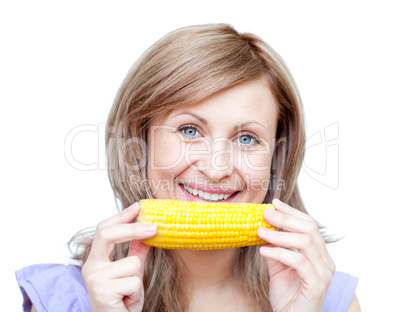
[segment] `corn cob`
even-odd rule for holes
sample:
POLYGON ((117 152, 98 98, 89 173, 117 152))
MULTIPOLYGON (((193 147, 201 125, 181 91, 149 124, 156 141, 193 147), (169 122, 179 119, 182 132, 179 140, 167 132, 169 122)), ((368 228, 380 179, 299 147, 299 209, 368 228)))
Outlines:
POLYGON ((157 199, 140 200, 141 209, 137 221, 145 223, 153 223, 157 225, 158 229, 157 233, 154 237, 143 240, 144 243, 156 247, 167 249, 194 249, 198 250, 231 248, 248 246, 266 243, 257 236, 257 229, 261 226, 276 230, 276 228, 267 223, 263 218, 263 210, 267 208, 275 209, 273 205, 267 204, 229 203, 199 202, 157 199))

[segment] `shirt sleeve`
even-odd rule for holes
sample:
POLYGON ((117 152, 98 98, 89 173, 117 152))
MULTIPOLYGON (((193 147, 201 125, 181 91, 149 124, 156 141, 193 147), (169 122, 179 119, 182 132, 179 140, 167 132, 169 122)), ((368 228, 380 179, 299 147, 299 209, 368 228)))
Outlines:
POLYGON ((89 312, 91 311, 85 283, 82 277, 80 268, 74 266, 70 266, 59 264, 39 264, 26 267, 16 272, 16 276, 23 298, 23 312, 30 312, 33 304, 38 312, 46 312, 50 311, 59 312, 89 312))
POLYGON ((324 306, 323 312, 345 312, 348 308, 353 297, 358 283, 358 278, 346 273, 336 271, 333 276, 327 295, 324 306))

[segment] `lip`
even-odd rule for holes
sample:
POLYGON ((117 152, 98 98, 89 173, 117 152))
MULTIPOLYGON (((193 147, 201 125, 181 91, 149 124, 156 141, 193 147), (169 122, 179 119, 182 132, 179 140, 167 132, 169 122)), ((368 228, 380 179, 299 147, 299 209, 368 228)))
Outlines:
MULTIPOLYGON (((184 188, 183 184, 180 184, 180 189, 181 187, 182 192, 186 197, 188 201, 192 201, 209 202, 233 202, 235 198, 239 192, 236 191, 230 192, 226 189, 224 193, 223 191, 222 194, 233 194, 231 197, 217 201, 210 201, 206 200, 194 195, 187 192, 184 188)), ((208 192, 206 189, 207 188, 197 188, 200 190, 204 191, 204 189, 208 192)), ((214 192, 213 193, 219 193, 217 192, 217 188, 213 188, 214 192)), ((190 186, 191 185, 187 185, 189 186, 192 188, 194 188, 190 186)), ((208 191, 210 192, 212 193, 212 191, 208 191)))

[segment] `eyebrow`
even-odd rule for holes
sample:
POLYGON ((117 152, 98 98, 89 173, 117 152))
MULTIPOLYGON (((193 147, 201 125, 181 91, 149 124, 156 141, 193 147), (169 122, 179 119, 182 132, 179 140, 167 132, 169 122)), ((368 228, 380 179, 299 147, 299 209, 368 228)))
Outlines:
POLYGON ((196 114, 189 112, 182 112, 178 114, 173 116, 174 117, 176 117, 180 115, 190 115, 201 121, 203 124, 208 125, 208 121, 202 117, 196 114))
MULTIPOLYGON (((176 117, 180 115, 188 115, 192 116, 197 119, 201 121, 203 124, 208 125, 208 121, 204 118, 196 114, 189 112, 182 112, 175 115, 172 117, 176 117)), ((264 128, 266 131, 267 129, 264 125, 259 122, 255 121, 246 121, 246 122, 238 124, 232 129, 236 130, 237 128, 241 128, 251 124, 255 124, 259 126, 264 128)))
POLYGON ((264 129, 268 130, 264 125, 259 122, 255 121, 248 121, 240 124, 238 124, 238 128, 239 127, 241 128, 251 124, 255 124, 259 126, 264 128, 264 129))

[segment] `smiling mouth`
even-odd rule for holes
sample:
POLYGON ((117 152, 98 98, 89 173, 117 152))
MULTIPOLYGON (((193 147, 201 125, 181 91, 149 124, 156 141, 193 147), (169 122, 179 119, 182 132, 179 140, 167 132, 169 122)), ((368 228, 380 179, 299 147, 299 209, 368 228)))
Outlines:
POLYGON ((201 199, 211 201, 216 201, 225 200, 229 198, 235 194, 237 192, 230 194, 225 194, 211 193, 204 191, 196 189, 192 189, 192 188, 188 186, 183 184, 184 189, 189 193, 200 198, 201 199))

